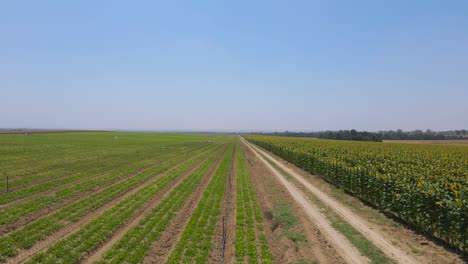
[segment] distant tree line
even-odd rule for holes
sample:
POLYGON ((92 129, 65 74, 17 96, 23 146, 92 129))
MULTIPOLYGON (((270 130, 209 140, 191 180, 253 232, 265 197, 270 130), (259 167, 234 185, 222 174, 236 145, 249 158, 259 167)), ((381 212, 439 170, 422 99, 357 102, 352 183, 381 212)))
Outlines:
POLYGON ((399 129, 395 131, 392 130, 375 132, 359 131, 354 129, 350 130, 329 131, 309 132, 290 132, 292 131, 264 133, 251 133, 256 134, 280 136, 295 137, 309 137, 325 139, 348 140, 381 142, 384 140, 447 140, 468 139, 468 130, 436 131, 427 130, 425 131, 420 130, 408 131, 403 131, 399 129))

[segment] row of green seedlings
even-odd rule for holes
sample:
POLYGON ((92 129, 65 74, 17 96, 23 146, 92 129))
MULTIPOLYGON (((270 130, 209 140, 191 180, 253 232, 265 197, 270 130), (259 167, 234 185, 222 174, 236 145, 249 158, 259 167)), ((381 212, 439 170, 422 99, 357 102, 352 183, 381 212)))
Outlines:
POLYGON ((182 208, 189 198, 199 185, 202 179, 216 163, 216 161, 223 157, 225 148, 220 150, 206 161, 172 191, 169 196, 162 200, 160 204, 143 218, 139 223, 125 234, 123 238, 119 241, 109 250, 105 253, 103 257, 98 263, 141 263, 147 254, 151 246, 160 236, 166 229, 170 222, 182 208))
MULTIPOLYGON (((67 163, 58 164, 54 166, 55 168, 46 167, 46 169, 43 168, 39 171, 35 172, 31 172, 26 175, 13 177, 10 173, 3 171, 3 174, 8 173, 9 179, 9 184, 10 190, 14 190, 19 189, 26 185, 27 186, 35 183, 42 182, 59 177, 72 175, 79 172, 91 169, 98 168, 106 164, 112 164, 120 161, 133 162, 138 161, 135 159, 129 159, 128 155, 119 155, 115 154, 113 155, 97 156, 89 157, 86 159, 82 159, 67 163)), ((153 156, 161 153, 155 152, 153 156)), ((5 183, 5 179, 3 182, 5 183)))
POLYGON ((273 258, 268 248, 267 241, 263 227, 263 218, 256 199, 250 174, 246 162, 244 154, 240 145, 238 145, 236 171, 236 190, 237 194, 236 209, 236 232, 235 249, 236 263, 258 263, 260 259, 260 263, 274 263, 273 258), (260 244, 260 248, 256 246, 260 244))
POLYGON ((7 166, 2 166, 2 168, 8 175, 10 179, 23 178, 40 173, 51 171, 58 171, 63 168, 73 166, 84 162, 93 161, 97 159, 103 159, 109 157, 114 157, 131 158, 135 151, 130 149, 122 150, 110 149, 106 152, 97 148, 93 149, 73 146, 72 149, 59 148, 51 150, 49 149, 45 149, 46 151, 37 152, 37 151, 32 152, 38 159, 34 159, 22 153, 10 154, 22 159, 18 159, 15 161, 9 161, 7 166))
POLYGON ((148 205, 149 201, 181 176, 206 158, 210 153, 206 153, 187 162, 160 177, 137 192, 129 196, 86 225, 82 226, 79 230, 68 237, 53 244, 44 252, 34 255, 28 263, 77 263, 84 257, 108 240, 117 229, 123 226, 132 215, 139 209, 148 205))
MULTIPOLYGON (((46 178, 48 177, 75 171, 74 168, 78 169, 81 168, 83 169, 93 165, 96 166, 100 164, 111 162, 116 159, 125 160, 130 160, 134 161, 144 159, 161 153, 168 150, 160 148, 156 148, 150 151, 134 150, 133 149, 119 152, 113 151, 105 152, 96 150, 84 152, 82 151, 72 154, 67 153, 68 160, 63 160, 63 154, 54 152, 52 157, 48 156, 40 165, 34 167, 28 162, 22 161, 15 164, 8 163, 11 168, 2 167, 2 171, 0 171, 0 182, 5 182, 8 174, 10 188, 46 178), (60 158, 61 161, 50 164, 50 160, 54 160, 54 158, 60 158), (19 171, 18 168, 25 168, 19 171), (80 155, 75 157, 74 155, 80 155), (10 171, 12 169, 15 171, 10 171)), ((192 148, 200 145, 200 143, 185 145, 186 148, 192 148)))
MULTIPOLYGON (((8 197, 25 197, 32 194, 31 188, 37 188, 36 185, 20 189, 22 185, 29 184, 36 182, 40 185, 43 190, 47 190, 52 187, 67 183, 79 178, 82 173, 87 173, 87 175, 91 175, 105 171, 111 166, 124 165, 144 161, 146 159, 141 159, 137 160, 133 159, 129 159, 125 156, 120 156, 99 160, 93 159, 93 162, 84 163, 80 165, 63 168, 59 171, 54 170, 27 177, 25 177, 15 181, 10 178, 8 184, 10 189, 16 189, 16 191, 12 191, 5 195, 8 197), (52 186, 43 187, 45 184, 52 184, 52 186), (60 177, 60 175, 66 175, 66 177, 60 177), (18 193, 23 193, 23 196, 22 196, 18 193), (22 192, 18 191, 25 190, 22 192)), ((187 151, 187 149, 183 150, 179 150, 173 153, 182 153, 187 151)), ((158 151, 150 158, 160 154, 158 151)), ((3 198, 0 204, 3 204, 5 198, 3 198)), ((161 152, 166 153, 162 149, 161 152)), ((11 201, 11 199, 7 201, 11 201)))
POLYGON ((231 144, 217 171, 214 174, 210 182, 202 196, 196 209, 195 209, 174 250, 168 259, 168 263, 206 263, 209 257, 211 247, 218 216, 220 214, 222 201, 224 196, 225 186, 230 173, 231 161, 233 157, 233 145, 231 144))
MULTIPOLYGON (((55 192, 54 195, 47 195, 38 197, 32 200, 9 207, 0 209, 2 216, 0 220, 0 224, 5 224, 12 223, 18 220, 19 218, 37 211, 44 208, 49 207, 86 192, 91 191, 97 191, 107 185, 123 180, 128 176, 130 176, 136 172, 142 172, 145 170, 152 170, 147 166, 154 167, 159 163, 169 159, 174 155, 170 154, 171 155, 160 156, 154 159, 151 159, 136 163, 129 166, 122 166, 121 162, 114 165, 111 165, 106 169, 107 173, 98 177, 92 177, 84 182, 78 184, 55 192)), ((31 195, 36 193, 40 190, 45 191, 49 190, 55 187, 60 183, 64 184, 92 176, 103 172, 101 168, 97 170, 89 171, 85 173, 79 174, 69 178, 61 179, 31 188, 26 189, 22 192, 18 192, 16 197, 27 194, 31 195)))
MULTIPOLYGON (((72 158, 72 162, 78 160, 83 160, 82 156, 91 154, 90 153, 89 149, 77 148, 59 148, 55 150, 46 149, 36 150, 32 152, 25 150, 30 146, 18 146, 16 153, 9 153, 5 156, 9 159, 0 161, 2 168, 6 171, 11 172, 11 177, 22 176, 26 176, 33 173, 50 169, 60 168, 62 164, 69 163, 72 158), (35 159, 31 157, 30 153, 34 153, 35 159), (27 167, 23 166, 27 163, 27 167)), ((5 149, 3 147, 1 154, 5 154, 5 149)))
POLYGON ((62 208, 54 213, 39 219, 5 236, 0 237, 0 262, 5 261, 6 258, 15 256, 18 252, 18 250, 30 248, 34 244, 52 234, 64 226, 66 222, 75 222, 90 212, 95 210, 123 194, 157 175, 167 171, 174 166, 195 155, 192 153, 168 161, 156 167, 149 171, 136 175, 116 184, 110 186, 97 193, 93 194, 62 208))

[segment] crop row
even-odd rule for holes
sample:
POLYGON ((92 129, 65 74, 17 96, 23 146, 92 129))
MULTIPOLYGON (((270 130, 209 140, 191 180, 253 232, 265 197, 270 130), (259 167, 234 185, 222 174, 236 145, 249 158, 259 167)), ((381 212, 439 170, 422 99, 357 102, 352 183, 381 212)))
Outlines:
POLYGON ((180 162, 195 155, 190 153, 183 156, 168 161, 148 171, 143 172, 111 186, 97 193, 91 195, 71 204, 52 214, 31 223, 18 230, 17 230, 6 236, 0 237, 0 262, 8 257, 16 255, 18 250, 28 248, 38 241, 43 239, 64 226, 66 222, 73 222, 90 212, 100 207, 149 179, 169 169, 180 162))
POLYGON ((197 187, 202 179, 219 158, 225 149, 220 149, 218 152, 207 160, 186 179, 177 186, 167 197, 162 200, 160 204, 149 213, 134 227, 126 233, 124 237, 113 246, 110 250, 106 252, 102 260, 97 263, 141 263, 153 243, 161 234, 166 228, 170 222, 180 210, 197 187))
POLYGON ((307 170, 312 173, 322 175, 329 181, 345 189, 349 192, 381 209, 393 214, 408 223, 431 235, 437 236, 456 248, 468 251, 468 148, 461 146, 446 146, 403 144, 393 144, 358 142, 256 136, 252 135, 245 137, 250 141, 307 170))
POLYGON ((23 216, 64 201, 73 197, 92 190, 98 190, 99 188, 113 183, 126 175, 131 175, 136 172, 141 172, 147 169, 148 166, 154 166, 159 162, 170 159, 173 153, 157 158, 139 162, 130 166, 121 167, 122 163, 113 164, 105 169, 100 169, 86 172, 72 177, 66 178, 56 182, 52 182, 37 186, 38 187, 28 189, 29 192, 24 192, 18 191, 17 194, 30 195, 34 190, 37 194, 40 190, 45 191, 58 185, 59 186, 65 183, 72 182, 80 179, 81 178, 86 178, 108 170, 107 174, 96 177, 70 187, 59 190, 52 195, 41 196, 32 200, 0 210, 2 217, 0 220, 0 224, 4 224, 11 223, 23 216), (117 168, 117 170, 112 170, 117 168))
POLYGON ((180 239, 176 245, 174 250, 170 256, 167 263, 206 263, 208 259, 211 246, 217 221, 224 195, 225 186, 230 172, 231 162, 233 155, 233 145, 231 144, 217 171, 214 174, 197 207, 194 211, 180 239))
MULTIPOLYGON (((76 160, 70 163, 61 164, 57 164, 53 166, 47 166, 37 171, 30 170, 28 174, 21 176, 13 177, 9 174, 9 187, 12 188, 41 181, 57 178, 57 177, 61 178, 61 175, 71 176, 77 173, 92 169, 96 169, 104 166, 107 164, 114 164, 119 162, 122 164, 144 160, 148 157, 140 155, 137 159, 135 154, 126 153, 117 155, 96 156, 86 159, 76 160)), ((149 158, 152 158, 166 152, 165 150, 161 149, 154 152, 149 158)), ((172 152, 182 152, 187 151, 188 147, 183 150, 175 150, 172 152)), ((5 179, 2 183, 6 186, 5 179)))
POLYGON ((235 248, 236 262, 239 263, 258 263, 259 258, 261 263, 273 263, 273 259, 268 247, 266 237, 263 230, 263 220, 255 195, 252 182, 249 171, 246 165, 245 156, 239 143, 236 156, 237 160, 236 165, 236 190, 237 194, 236 209, 236 235, 235 248), (261 252, 258 252, 257 247, 258 243, 260 246, 261 252))
POLYGON ((89 223, 83 226, 76 232, 64 239, 57 242, 48 248, 46 252, 36 254, 28 263, 77 263, 82 257, 96 248, 109 238, 115 230, 124 225, 127 219, 133 215, 137 210, 147 204, 151 199, 188 170, 207 157, 211 153, 206 153, 187 162, 158 178, 137 192, 127 197, 116 205, 111 208, 89 223))

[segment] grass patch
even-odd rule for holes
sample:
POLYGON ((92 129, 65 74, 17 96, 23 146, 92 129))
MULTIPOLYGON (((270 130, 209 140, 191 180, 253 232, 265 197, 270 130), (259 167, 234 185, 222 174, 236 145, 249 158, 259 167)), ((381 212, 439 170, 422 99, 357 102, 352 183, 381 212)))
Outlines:
POLYGON ((301 242, 305 242, 306 240, 305 236, 299 233, 295 232, 283 231, 281 235, 287 238, 296 243, 301 242))
POLYGON ((303 260, 300 260, 294 264, 317 264, 319 263, 315 261, 311 262, 303 260))
POLYGON ((273 218, 276 222, 277 221, 284 226, 288 228, 294 227, 298 222, 298 221, 297 217, 296 217, 286 201, 282 200, 277 200, 274 202, 275 206, 276 207, 272 210, 273 218))

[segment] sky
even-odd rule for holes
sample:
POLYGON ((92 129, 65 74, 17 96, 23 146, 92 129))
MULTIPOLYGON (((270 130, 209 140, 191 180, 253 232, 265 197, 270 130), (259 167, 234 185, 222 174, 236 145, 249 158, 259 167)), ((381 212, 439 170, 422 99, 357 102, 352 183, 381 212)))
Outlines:
POLYGON ((396 129, 411 130, 418 129, 447 130, 468 128, 468 1, 395 0, 343 1, 131 1, 18 1, 0 2, 0 128, 160 130, 241 131, 310 131, 352 129, 374 131, 396 129))

